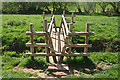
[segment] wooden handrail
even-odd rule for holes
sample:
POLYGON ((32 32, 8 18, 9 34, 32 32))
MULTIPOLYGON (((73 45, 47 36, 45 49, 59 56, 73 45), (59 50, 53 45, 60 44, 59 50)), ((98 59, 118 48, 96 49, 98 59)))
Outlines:
POLYGON ((48 29, 48 33, 50 33, 51 35, 52 26, 54 18, 54 15, 53 15, 49 26, 48 29))
POLYGON ((65 28, 66 32, 66 35, 68 35, 69 31, 67 25, 64 15, 62 15, 63 21, 65 28))

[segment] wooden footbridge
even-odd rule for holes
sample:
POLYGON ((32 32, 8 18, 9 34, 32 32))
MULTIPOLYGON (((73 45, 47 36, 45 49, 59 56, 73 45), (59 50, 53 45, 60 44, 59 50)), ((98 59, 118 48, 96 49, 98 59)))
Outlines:
POLYGON ((89 52, 88 54, 87 51, 88 53, 88 48, 93 46, 91 45, 93 44, 88 44, 88 36, 93 35, 94 35, 94 32, 89 32, 89 23, 86 23, 86 31, 84 32, 74 32, 73 29, 74 19, 75 16, 73 12, 72 15, 65 15, 65 11, 63 11, 63 14, 61 18, 60 26, 57 27, 56 24, 55 20, 55 16, 54 16, 52 11, 50 15, 46 15, 44 11, 43 14, 43 22, 42 20, 43 26, 43 32, 34 32, 33 29, 33 24, 31 24, 29 25, 30 29, 30 31, 25 33, 27 34, 25 35, 30 35, 30 43, 26 43, 26 46, 29 47, 30 47, 30 52, 32 53, 26 53, 26 55, 31 56, 32 56, 32 59, 34 59, 34 56, 46 56, 46 59, 49 63, 49 59, 53 58, 53 61, 56 62, 62 62, 62 61, 65 55, 66 56, 90 56, 89 52), (75 35, 80 35, 85 36, 85 43, 83 44, 73 44, 72 41, 72 36, 77 36, 75 35), (34 43, 33 37, 34 35, 45 36, 45 43, 34 43), (71 48, 74 47, 84 47, 84 53, 72 53, 71 48), (35 53, 34 51, 34 47, 45 47, 45 53, 35 53), (72 18, 71 22, 67 22, 65 17, 72 17, 72 18), (45 18, 45 16, 50 16, 51 18, 50 22, 49 20, 48 22, 45 18))

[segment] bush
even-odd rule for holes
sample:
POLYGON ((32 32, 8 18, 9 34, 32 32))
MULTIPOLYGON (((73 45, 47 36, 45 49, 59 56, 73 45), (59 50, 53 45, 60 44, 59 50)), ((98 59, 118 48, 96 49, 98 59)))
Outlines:
POLYGON ((15 51, 9 52, 11 51, 6 51, 8 52, 4 52, 3 55, 5 56, 16 57, 20 57, 21 55, 21 53, 16 53, 15 51))

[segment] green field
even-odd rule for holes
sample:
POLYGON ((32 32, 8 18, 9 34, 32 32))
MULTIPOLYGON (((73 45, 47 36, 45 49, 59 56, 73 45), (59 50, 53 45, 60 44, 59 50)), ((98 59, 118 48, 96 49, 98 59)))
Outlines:
MULTIPOLYGON (((91 16, 81 15, 77 15, 74 19, 74 20, 76 23, 74 25, 75 28, 72 30, 82 32, 86 31, 85 30, 86 23, 89 22, 90 24, 90 32, 94 32, 95 34, 94 36, 90 36, 89 41, 92 45, 93 43, 93 48, 90 49, 90 51, 119 51, 118 47, 120 42, 119 38, 118 37, 118 17, 99 16, 91 16)), ((29 31, 29 24, 32 23, 33 23, 33 30, 36 31, 43 31, 43 28, 40 27, 44 24, 41 23, 42 19, 43 19, 41 15, 3 15, 2 18, 2 33, 3 51, 10 51, 12 50, 20 52, 24 52, 26 50, 25 43, 27 43, 29 40, 29 36, 26 35, 26 31, 29 31), (19 48, 14 48, 17 46, 19 48)), ((77 43, 84 42, 84 37, 82 36, 73 36, 73 43, 77 43)), ((44 37, 42 36, 35 36, 34 39, 35 42, 44 42, 44 37)), ((61 15, 55 15, 56 23, 58 27, 60 25, 61 15)), ((71 18, 69 17, 67 17, 67 21, 71 21, 71 18)), ((46 18, 49 22, 50 18, 50 17, 46 17, 46 18)))
MULTIPOLYGON (((120 51, 119 45, 120 47, 120 41, 118 37, 118 17, 112 17, 96 15, 91 16, 83 15, 76 15, 76 18, 75 16, 74 20, 76 23, 72 26, 74 26, 74 31, 78 31, 81 32, 85 31, 85 27, 87 22, 91 23, 90 24, 90 32, 95 32, 95 34, 94 36, 90 36, 89 41, 90 44, 93 44, 93 46, 89 51, 91 54, 91 56, 87 58, 83 57, 78 57, 69 59, 69 58, 64 60, 64 63, 66 63, 70 65, 70 67, 72 63, 73 67, 75 65, 83 65, 83 67, 78 66, 77 70, 78 70, 81 75, 78 77, 74 75, 69 75, 65 78, 87 78, 85 77, 92 78, 117 78, 118 74, 117 69, 118 71, 118 51, 120 51), (93 67, 99 65, 97 64, 101 63, 112 67, 108 69, 102 69, 102 64, 101 67, 96 67, 101 70, 95 72, 93 67), (89 68, 91 70, 89 73, 85 73, 84 75, 84 70, 85 68, 89 68), (87 64, 83 63, 85 60, 87 64)), ((3 49, 2 64, 3 74, 2 74, 4 78, 23 78, 33 76, 37 76, 36 73, 32 74, 33 73, 26 73, 22 71, 14 71, 12 68, 16 66, 23 67, 27 67, 27 68, 31 67, 32 68, 36 67, 38 69, 43 69, 48 66, 48 64, 45 59, 44 57, 37 57, 36 56, 35 61, 32 61, 30 57, 26 57, 25 53, 29 51, 29 47, 28 49, 25 45, 25 43, 29 42, 30 38, 31 37, 26 35, 26 31, 29 31, 29 24, 32 23, 33 23, 33 30, 36 31, 43 31, 43 28, 40 27, 43 25, 41 22, 43 19, 41 15, 2 15, 2 51, 3 49), (31 66, 30 67, 30 62, 33 65, 31 66)), ((84 41, 84 36, 73 36, 73 43, 83 43, 84 41)), ((34 42, 44 42, 44 37, 42 36, 35 36, 34 38, 34 42)), ((61 15, 55 15, 56 23, 58 27, 60 25, 61 15)), ((81 49, 77 48, 75 48, 77 52, 81 52, 81 49)), ((71 21, 71 17, 67 17, 67 21, 71 21)), ((44 52, 44 48, 40 48, 40 52, 44 52)), ((49 22, 50 18, 51 17, 47 17, 46 18, 49 22)), ((76 73, 74 69, 74 74, 76 73)))

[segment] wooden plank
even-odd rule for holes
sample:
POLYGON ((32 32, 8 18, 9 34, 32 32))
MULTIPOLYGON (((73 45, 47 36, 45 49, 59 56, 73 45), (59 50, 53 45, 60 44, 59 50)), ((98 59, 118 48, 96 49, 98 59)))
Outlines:
POLYGON ((64 9, 63 14, 65 17, 65 11, 64 9))
POLYGON ((52 64, 50 63, 47 69, 50 70, 65 70, 63 71, 67 70, 68 72, 69 68, 67 64, 52 64))
POLYGON ((71 32, 73 33, 69 32, 68 34, 69 36, 72 35, 70 36, 81 35, 94 35, 94 32, 71 32))
MULTIPOLYGON (((73 28, 73 23, 69 23, 69 31, 72 32, 73 28)), ((68 44, 72 44, 72 36, 69 36, 68 40, 68 44)), ((70 55, 71 51, 71 47, 69 47, 69 50, 68 52, 70 55)))
POLYGON ((34 54, 30 53, 26 53, 27 56, 90 56, 89 52, 88 54, 80 53, 70 53, 72 54, 62 53, 63 54, 59 53, 55 53, 57 54, 52 53, 46 54, 48 53, 32 53, 34 54))
POLYGON ((43 15, 43 19, 45 19, 45 13, 44 11, 42 17, 43 15))
POLYGON ((72 16, 74 15, 65 15, 65 17, 76 17, 76 15, 72 16))
MULTIPOLYGON (((89 32, 89 23, 86 23, 86 32, 89 32)), ((88 35, 86 35, 85 38, 85 44, 88 44, 88 35)), ((84 49, 84 53, 88 54, 87 53, 88 49, 86 46, 84 49)))
POLYGON ((65 47, 92 47, 92 44, 65 44, 65 47))
POLYGON ((56 26, 55 17, 54 17, 53 21, 55 29, 56 33, 57 31, 56 26))
MULTIPOLYGON (((33 32, 33 24, 31 24, 29 25, 30 31, 32 34, 33 32)), ((34 47, 32 46, 30 46, 30 52, 33 53, 34 53, 34 47)), ((30 42, 33 43, 33 35, 30 35, 30 42)), ((35 57, 31 57, 33 61, 34 58, 35 57)))
MULTIPOLYGON (((50 23, 52 21, 47 21, 47 23, 50 23)), ((43 21, 40 22, 43 23, 43 21)))
POLYGON ((52 29, 53 19, 54 19, 54 15, 53 14, 52 19, 49 26, 48 31, 50 33, 52 29))
POLYGON ((67 36, 69 32, 67 24, 64 16, 62 15, 63 20, 66 31, 67 36))
POLYGON ((66 39, 66 34, 64 25, 62 24, 63 33, 64 35, 64 39, 66 39))
MULTIPOLYGON (((68 22, 65 23, 72 23, 70 22, 66 21, 68 22)), ((73 23, 75 23, 74 21, 73 23)))
POLYGON ((26 35, 47 35, 49 33, 45 32, 26 32, 26 35))
MULTIPOLYGON (((49 14, 45 14, 46 17, 51 17, 53 15, 49 14)), ((40 15, 43 16, 45 15, 40 15)))
POLYGON ((52 44, 40 43, 26 43, 26 46, 28 47, 32 46, 30 47, 50 47, 51 45, 52 44))

